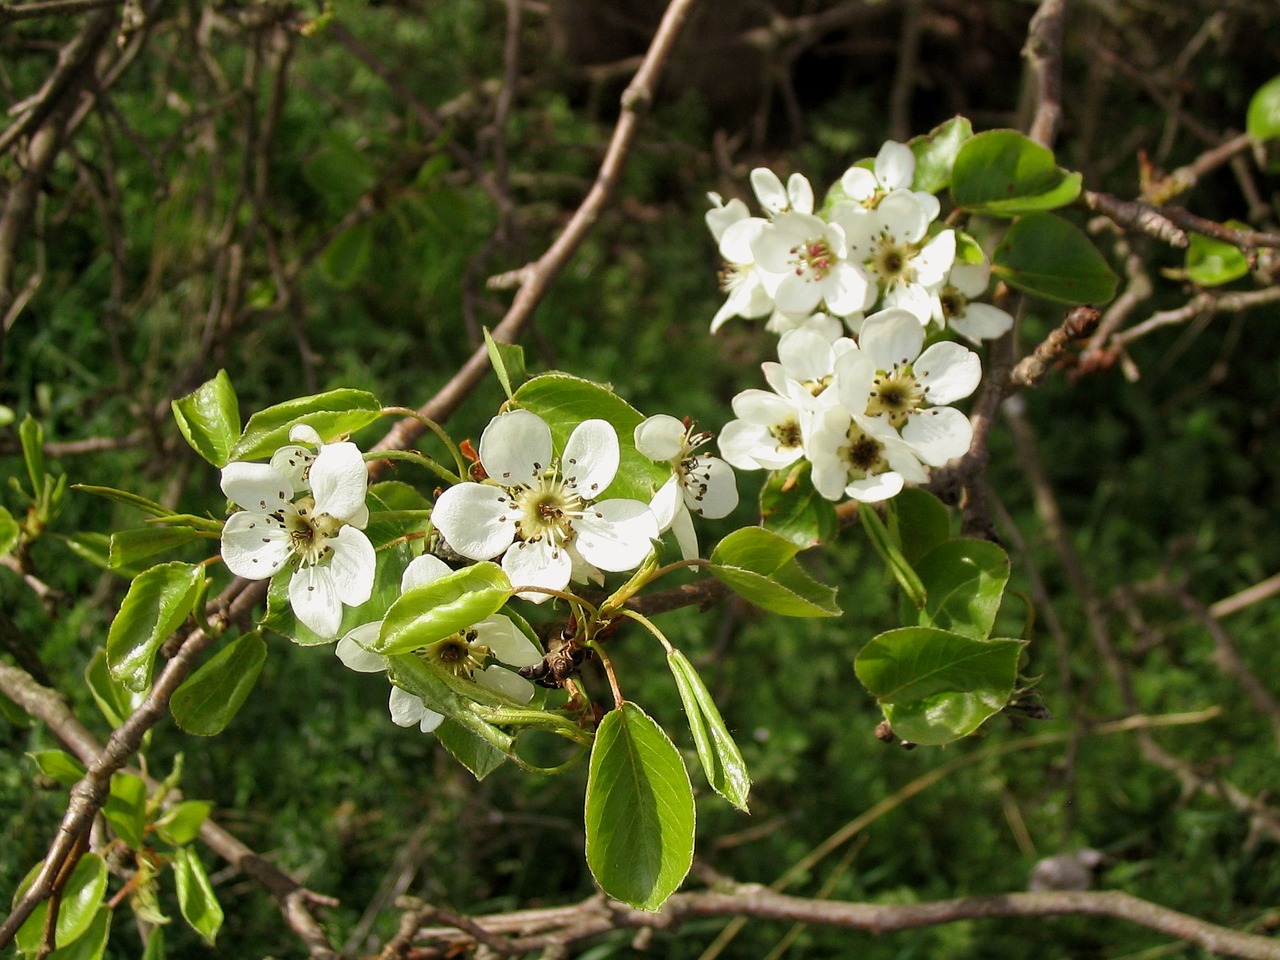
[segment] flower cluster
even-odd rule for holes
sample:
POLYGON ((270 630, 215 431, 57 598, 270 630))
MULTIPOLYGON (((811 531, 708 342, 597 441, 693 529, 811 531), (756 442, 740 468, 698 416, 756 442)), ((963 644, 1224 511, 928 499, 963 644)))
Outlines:
POLYGON ((1013 324, 1010 316, 992 305, 972 302, 987 289, 991 265, 974 243, 965 244, 965 256, 959 256, 957 232, 937 222, 941 205, 934 195, 911 189, 916 161, 910 146, 891 141, 884 144, 871 167, 855 166, 846 171, 821 210, 816 210, 813 188, 801 174, 792 174, 785 186, 773 172, 760 167, 751 173, 753 191, 766 216, 752 217, 744 201, 710 195, 714 207, 705 216, 724 263, 720 281, 727 298, 710 325, 713 333, 731 317, 769 318, 768 329, 781 333, 804 324, 816 310, 841 319, 855 335, 869 311, 898 307, 913 315, 923 327, 947 328, 973 342, 1001 336, 1013 324))

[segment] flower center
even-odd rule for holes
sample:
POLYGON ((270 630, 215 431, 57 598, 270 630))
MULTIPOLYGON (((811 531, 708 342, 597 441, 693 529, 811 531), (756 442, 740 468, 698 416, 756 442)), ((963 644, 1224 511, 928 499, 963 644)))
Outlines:
POLYGON ((769 433, 776 441, 780 449, 794 449, 802 446, 802 432, 796 419, 792 418, 773 425, 769 428, 769 433))
POLYGON ((300 564, 314 566, 333 551, 327 541, 341 529, 343 522, 326 513, 314 514, 314 498, 305 496, 281 510, 275 515, 288 532, 290 549, 299 559, 300 564))
POLYGON ((921 386, 914 374, 910 364, 901 366, 895 366, 891 372, 881 372, 873 381, 873 389, 865 413, 869 416, 885 416, 894 427, 900 429, 912 414, 924 404, 927 388, 921 386))
POLYGON ((829 242, 825 238, 809 239, 790 249, 791 263, 795 265, 795 274, 809 280, 823 280, 834 265, 836 259, 830 248, 829 242))
POLYGON ((443 639, 418 652, 424 660, 435 664, 447 672, 465 679, 472 679, 475 670, 482 668, 491 651, 486 645, 478 642, 478 634, 475 628, 468 628, 443 639))
POLYGON ((717 274, 721 291, 726 294, 730 293, 748 281, 752 273, 754 264, 742 264, 725 261, 723 267, 717 274))
POLYGON ((884 448, 882 443, 866 433, 856 424, 851 424, 847 433, 848 445, 839 447, 836 455, 845 463, 851 477, 857 480, 887 472, 890 468, 884 454, 884 448))
POLYGON ((916 271, 911 262, 917 251, 912 244, 900 242, 890 234, 884 233, 878 239, 870 257, 866 261, 866 265, 879 280, 882 286, 889 288, 896 284, 908 284, 915 281, 916 271))
POLYGON ((556 547, 565 546, 574 540, 573 520, 582 516, 585 504, 573 485, 555 477, 543 477, 535 485, 523 488, 513 497, 518 516, 516 527, 521 539, 531 542, 546 538, 556 547))
POLYGON ((946 320, 965 317, 968 303, 968 298, 955 287, 949 284, 944 286, 939 295, 943 315, 946 320))

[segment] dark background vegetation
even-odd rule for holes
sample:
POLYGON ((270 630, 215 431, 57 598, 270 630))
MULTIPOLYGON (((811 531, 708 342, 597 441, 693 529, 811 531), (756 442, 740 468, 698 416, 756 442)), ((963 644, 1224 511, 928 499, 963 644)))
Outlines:
MULTIPOLYGON (((333 8, 189 1, 156 3, 119 48, 138 52, 57 160, 19 253, 15 286, 34 285, 4 340, 0 403, 40 420, 53 446, 96 437, 127 441, 112 449, 54 457, 73 482, 119 485, 192 511, 222 515, 216 475, 180 441, 167 402, 226 367, 248 412, 303 393, 350 385, 412 407, 442 385, 502 314, 511 295, 484 282, 539 255, 591 184, 626 83, 664 4, 562 0, 522 5, 514 67, 504 67, 509 8, 496 0, 334 3, 333 8), (499 130, 505 68, 512 102, 499 130)), ((728 876, 767 883, 842 825, 922 775, 962 756, 973 760, 883 816, 790 889, 839 899, 902 902, 1023 889, 1038 859, 1088 846, 1107 854, 1098 881, 1226 925, 1266 932, 1280 925, 1276 761, 1280 723, 1224 668, 1223 647, 1194 614, 1280 570, 1277 307, 1249 312, 1212 314, 1135 339, 1122 362, 1077 376, 1061 369, 1024 398, 1031 445, 997 425, 990 469, 999 533, 1015 558, 1014 584, 1038 607, 1028 669, 1053 720, 998 716, 976 737, 943 750, 903 751, 872 736, 880 713, 854 679, 850 659, 872 634, 897 624, 895 591, 855 529, 811 560, 847 611, 836 621, 784 621, 735 604, 672 614, 663 622, 710 682, 755 776, 749 820, 703 789, 699 804, 699 858, 728 876), (1091 733, 1105 720, 1220 708, 1217 717, 1148 735, 1091 733), (1079 564, 1072 570, 1033 494, 1051 492, 1079 564), (1063 740, 1000 753, 1018 739, 1049 732, 1063 740)), ((774 345, 758 324, 734 321, 713 340, 706 329, 719 303, 704 193, 748 196, 747 171, 761 163, 826 184, 890 136, 907 137, 961 112, 979 128, 1026 125, 1029 107, 1020 52, 1034 5, 1024 2, 707 2, 688 29, 612 203, 542 306, 525 345, 531 365, 608 382, 645 413, 689 414, 715 430, 774 345)), ((358 954, 394 930, 391 896, 405 890, 473 913, 570 901, 592 891, 581 850, 583 769, 546 781, 505 768, 478 785, 427 736, 388 723, 384 679, 348 673, 331 653, 274 639, 256 694, 223 736, 207 742, 162 725, 146 754, 159 774, 183 752, 186 795, 213 800, 220 822, 310 887, 342 898, 324 922, 358 954)), ((1274 2, 1079 2, 1066 20, 1061 160, 1095 189, 1137 197, 1144 162, 1168 172, 1240 129, 1251 93, 1280 69, 1274 2)), ((1199 955, 1137 927, 1072 918, 1048 922, 969 922, 880 938, 810 928, 778 955, 783 925, 749 924, 725 955, 745 957, 1142 957, 1199 955)), ((136 514, 75 493, 55 532, 36 545, 31 564, 60 597, 46 606, 9 570, 0 571, 0 603, 84 718, 106 733, 79 678, 128 584, 79 560, 64 537, 136 523, 136 514)), ((39 782, 23 752, 56 745, 42 726, 0 725, 0 893, 44 854, 67 799, 39 782)), ((299 955, 299 947, 262 891, 209 859, 228 918, 216 952, 235 957, 299 955)), ((35 93, 79 19, 63 15, 0 23, 0 90, 11 105, 35 93)), ((1215 220, 1236 217, 1274 230, 1276 180, 1255 170, 1221 167, 1176 201, 1215 220)), ((659 650, 637 633, 618 636, 615 656, 630 695, 673 732, 683 720, 659 650)), ((1279 611, 1272 599, 1222 620, 1246 670, 1277 695, 1279 611)), ((1194 291, 1175 276, 1181 254, 1134 238, 1156 290, 1127 321, 1184 304, 1194 291)), ((652 955, 697 958, 724 923, 709 921, 656 937, 652 955)), ((489 383, 448 424, 457 436, 478 435, 500 396, 489 383)), ((1026 303, 1020 339, 1032 346, 1062 318, 1061 306, 1026 303)), ((138 957, 136 934, 119 923, 108 955, 138 957)), ((170 956, 207 952, 174 923, 170 956)), ((626 933, 588 956, 631 955, 626 933)), ((1123 275, 1113 230, 1095 236, 1123 275)), ((21 457, 7 457, 0 470, 21 477, 21 457)), ((760 478, 740 477, 747 502, 760 478)))

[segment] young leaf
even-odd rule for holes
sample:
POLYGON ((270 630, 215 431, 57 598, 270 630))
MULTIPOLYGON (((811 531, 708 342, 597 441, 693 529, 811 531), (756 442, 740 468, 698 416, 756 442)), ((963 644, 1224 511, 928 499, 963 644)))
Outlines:
POLYGON ((216 376, 186 396, 173 401, 171 405, 179 430, 192 448, 213 466, 220 468, 229 463, 232 448, 240 435, 241 427, 238 399, 225 370, 219 370, 216 376))
MULTIPOLYGON (((88 933, 96 917, 106 891, 108 874, 104 861, 97 854, 85 853, 76 864, 63 889, 55 926, 55 941, 59 948, 67 947, 88 933)), ((38 953, 50 907, 48 901, 42 901, 18 930, 14 940, 20 952, 28 954, 38 953)), ((29 887, 39 869, 37 864, 15 894, 15 899, 29 887)))
POLYGON ((493 338, 487 327, 483 331, 487 350, 492 367, 507 397, 513 397, 515 390, 525 381, 526 371, 523 350, 519 345, 498 342, 493 338))
POLYGON ((156 652, 165 639, 177 629, 190 613, 197 589, 204 577, 203 567, 171 561, 152 567, 134 579, 109 630, 106 648, 107 663, 113 677, 130 690, 143 691, 150 687, 156 652))
POLYGON ((904 627, 881 634, 868 643, 855 659, 855 670, 860 681, 879 701, 896 736, 918 744, 937 745, 966 736, 1007 703, 1016 681, 1018 660, 1026 641, 1011 639, 976 639, 929 627, 904 627))
POLYGON ((620 440, 620 464, 616 477, 603 494, 606 498, 633 498, 648 503, 654 493, 670 476, 670 468, 665 464, 658 464, 639 454, 634 445, 634 429, 644 419, 642 414, 604 386, 562 373, 538 375, 515 390, 513 401, 543 418, 550 425, 556 449, 561 450, 575 427, 586 419, 604 419, 614 426, 620 440))
POLYGON ((143 850, 147 816, 146 811, 147 791, 145 782, 138 776, 117 771, 111 778, 110 792, 103 808, 103 814, 118 837, 133 850, 143 850))
POLYGON ((44 486, 47 469, 43 448, 44 435, 42 425, 28 413, 19 427, 19 437, 28 474, 31 484, 31 491, 34 498, 39 499, 44 486))
POLYGON ((447 717, 434 732, 437 738, 453 757, 467 769, 479 781, 484 779, 506 761, 507 754, 454 719, 447 717))
POLYGON ((1257 90, 1251 99, 1246 112, 1246 132, 1263 148, 1264 166, 1268 173, 1280 172, 1280 152, 1275 141, 1280 140, 1280 75, 1268 81, 1257 90))
POLYGON ((1079 173, 1070 173, 1057 166, 1052 152, 1014 130, 992 130, 975 135, 961 146, 955 159, 951 187, 956 204, 976 212, 1005 216, 1052 209, 1071 203, 1080 193, 1082 177, 1079 173))
POLYGON ((20 527, 8 509, 0 506, 0 556, 6 555, 12 551, 17 544, 21 533, 20 527))
POLYGON ((146 695, 140 691, 129 691, 112 677, 108 669, 105 650, 98 648, 85 669, 84 678, 87 686, 99 709, 108 723, 113 727, 118 727, 129 717, 146 695))
POLYGON ((186 679, 172 695, 170 707, 177 725, 188 733, 201 736, 212 736, 221 732, 242 706, 255 684, 266 658, 266 644, 256 631, 237 638, 186 679))
POLYGON ((375 651, 384 655, 406 653, 449 636, 474 624, 499 610, 512 594, 512 586, 506 574, 495 564, 486 561, 463 568, 437 580, 406 592, 387 611, 375 651))
POLYGON ((27 756, 33 761, 41 774, 65 787, 73 786, 85 775, 86 769, 79 760, 62 750, 51 749, 42 751, 28 752, 27 756))
POLYGON ((182 846, 192 842, 198 835, 201 827, 211 811, 212 806, 208 801, 188 800, 177 804, 156 820, 154 825, 157 833, 164 841, 175 846, 182 846))
POLYGON ((47 960, 102 960, 109 940, 111 920, 114 911, 104 903, 95 913, 88 928, 83 935, 67 946, 61 946, 48 955, 47 960))
POLYGON ((836 602, 835 590, 818 582, 808 575, 793 558, 799 546, 758 526, 738 529, 723 539, 711 553, 711 573, 745 599, 764 609, 787 616, 804 617, 838 616, 841 612, 836 602))
POLYGON ((320 257, 321 272, 330 285, 340 290, 346 290, 355 284, 363 275, 371 262, 374 236, 374 221, 364 220, 340 232, 326 247, 320 257))
POLYGON ((83 484, 74 484, 71 489, 89 493, 128 506, 134 507, 157 517, 175 517, 175 512, 156 502, 131 492, 108 487, 83 484))
POLYGON ((668 655, 668 665, 674 677, 689 723, 703 771, 714 790, 741 811, 748 812, 747 803, 750 785, 750 778, 743 757, 727 728, 712 697, 697 673, 682 652, 673 649, 668 655))
POLYGON ((180 911, 188 923, 208 944, 212 945, 224 919, 224 914, 214 892, 204 867, 195 852, 188 847, 180 847, 175 852, 173 865, 180 911))
POLYGON ((997 545, 986 540, 956 539, 941 544, 920 559, 915 568, 926 590, 928 599, 921 616, 921 625, 933 626, 980 639, 990 635, 1009 577, 1010 567, 1008 555, 997 545))
POLYGON ((889 571, 903 590, 906 597, 915 607, 922 608, 926 602, 926 591, 918 575, 905 558, 877 513, 870 505, 861 505, 858 511, 858 517, 873 547, 889 571))
POLYGON ((692 865, 695 809, 691 785, 678 751, 660 727, 635 704, 627 702, 606 715, 598 728, 590 759, 585 807, 586 853, 591 872, 606 894, 639 909, 655 912, 680 885, 692 865))
POLYGON ((380 415, 381 405, 373 395, 365 391, 343 388, 316 395, 295 399, 267 408, 252 415, 231 453, 232 460, 251 460, 268 458, 280 447, 289 443, 289 432, 294 425, 305 423, 314 428, 325 441, 347 434, 372 422, 380 415))
POLYGON ((156 554, 182 545, 198 538, 200 534, 189 527, 173 526, 148 526, 111 533, 108 563, 112 569, 131 567, 156 554))
POLYGON ((833 503, 814 491, 808 470, 800 470, 796 476, 786 471, 774 471, 770 475, 760 493, 760 510, 763 527, 804 549, 834 538, 838 530, 838 524, 833 503))
MULTIPOLYGON (((1218 286, 1247 275, 1249 271, 1248 261, 1240 249, 1228 243, 1193 232, 1189 236, 1189 244, 1185 259, 1185 268, 1188 277, 1200 286, 1218 286)), ((1249 230, 1248 225, 1235 221, 1227 221, 1227 226, 1249 230)))
POLYGON ((998 278, 1027 293, 1069 304, 1098 304, 1107 302, 1114 296, 1118 279, 1096 248, 1078 228, 1060 217, 1047 213, 1034 213, 1017 219, 993 254, 993 272, 998 278))
POLYGON ((904 559, 913 566, 922 556, 950 537, 950 519, 946 508, 937 497, 920 488, 908 488, 901 491, 890 503, 896 523, 897 537, 904 559))
POLYGON ((956 157, 963 144, 973 136, 972 126, 968 119, 958 116, 935 127, 929 134, 914 138, 908 142, 915 156, 916 163, 912 185, 913 190, 936 194, 950 185, 956 157))

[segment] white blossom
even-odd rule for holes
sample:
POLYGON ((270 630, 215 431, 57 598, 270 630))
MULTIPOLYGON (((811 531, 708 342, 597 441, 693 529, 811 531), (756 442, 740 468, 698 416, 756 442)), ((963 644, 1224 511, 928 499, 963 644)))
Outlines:
POLYGON ((770 217, 792 212, 812 214, 814 207, 814 193, 810 182, 802 174, 794 173, 789 177, 785 188, 778 176, 769 169, 761 167, 753 169, 750 174, 750 180, 758 202, 770 217))
POLYGON ((922 483, 928 479, 928 473, 915 451, 885 419, 854 415, 839 406, 826 409, 816 417, 809 446, 809 455, 812 465, 811 480, 819 494, 830 500, 838 500, 846 496, 864 502, 877 502, 894 496, 902 490, 905 482, 922 483))
MULTIPOLYGON (((550 427, 533 412, 517 409, 495 416, 480 438, 479 456, 487 481, 459 483, 440 494, 431 516, 436 527, 452 549, 469 559, 484 560, 501 557, 501 565, 514 585, 559 590, 594 570, 623 571, 635 568, 647 557, 658 534, 657 522, 648 506, 634 499, 598 499, 613 480, 621 460, 616 430, 605 420, 582 421, 571 434, 560 457, 555 459, 550 427)), ((526 590, 517 595, 534 602, 544 601, 549 594, 526 590)))
POLYGON ((711 199, 716 205, 706 213, 706 221, 717 243, 724 265, 719 274, 720 285, 727 298, 712 320, 711 332, 715 333, 726 321, 736 316, 748 319, 763 317, 774 311, 773 292, 780 279, 759 269, 750 245, 767 223, 766 219, 750 216, 744 203, 736 198, 723 205, 718 195, 710 194, 711 199))
POLYGON ((985 293, 989 282, 991 266, 985 256, 980 264, 955 263, 938 295, 935 319, 973 343, 1000 337, 1012 328, 1013 318, 1009 313, 991 304, 976 302, 972 299, 985 293))
POLYGON ((719 519, 729 514, 738 504, 736 479, 730 466, 718 457, 694 452, 712 438, 710 433, 694 433, 694 427, 668 415, 658 415, 646 419, 633 431, 636 449, 650 460, 670 463, 674 475, 656 492, 650 506, 657 520, 660 532, 673 531, 684 559, 695 559, 700 555, 691 512, 710 519, 719 519))
POLYGON ((825 304, 826 312, 842 317, 864 309, 873 290, 867 274, 851 255, 843 227, 808 213, 788 212, 778 214, 753 237, 751 247, 755 259, 762 269, 780 277, 773 295, 778 310, 788 314, 807 315, 825 304))
MULTIPOLYGON (((358 447, 350 442, 323 444, 316 453, 298 445, 279 449, 270 464, 233 462, 222 469, 221 488, 229 500, 244 508, 227 519, 222 535, 222 557, 233 574, 250 579, 267 579, 291 563, 294 569, 288 588, 290 604, 299 621, 322 637, 335 637, 341 622, 343 606, 358 606, 370 598, 374 579, 375 553, 362 529, 367 522, 367 472, 358 447)), ((290 438, 319 444, 319 438, 311 428, 295 428, 290 438)))
POLYGON ((895 191, 908 191, 922 207, 929 221, 935 220, 940 212, 940 203, 935 195, 922 191, 911 191, 916 163, 914 154, 909 146, 890 140, 883 144, 875 159, 872 170, 862 166, 851 166, 841 177, 841 185, 847 197, 867 208, 875 207, 884 196, 895 191))

